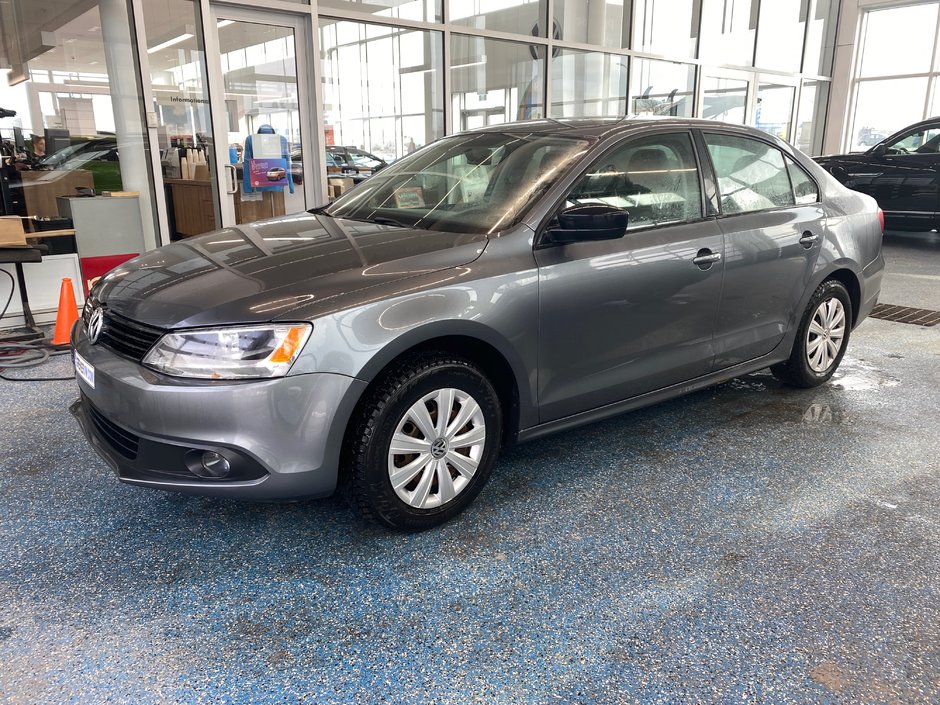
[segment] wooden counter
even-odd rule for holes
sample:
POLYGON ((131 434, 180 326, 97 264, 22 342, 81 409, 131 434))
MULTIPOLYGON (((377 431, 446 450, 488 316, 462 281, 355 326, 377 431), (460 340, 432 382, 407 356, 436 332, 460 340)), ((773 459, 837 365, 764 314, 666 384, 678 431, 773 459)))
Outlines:
POLYGON ((189 237, 211 231, 216 228, 213 193, 213 182, 204 180, 189 180, 164 178, 164 183, 170 191, 177 233, 185 237, 189 237))
MULTIPOLYGON (((164 183, 170 191, 177 233, 184 237, 188 237, 208 232, 217 228, 213 203, 213 182, 204 180, 189 180, 164 178, 164 183)), ((242 200, 241 190, 233 196, 237 223, 252 222, 285 214, 285 201, 283 191, 260 192, 261 200, 242 200)))

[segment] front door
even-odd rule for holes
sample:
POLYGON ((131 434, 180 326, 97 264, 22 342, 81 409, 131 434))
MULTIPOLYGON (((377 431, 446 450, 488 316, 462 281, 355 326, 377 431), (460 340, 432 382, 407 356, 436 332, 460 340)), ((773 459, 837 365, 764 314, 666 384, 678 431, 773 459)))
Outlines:
POLYGON ((678 131, 628 141, 606 153, 574 186, 560 209, 584 203, 602 203, 626 209, 630 218, 627 234, 620 239, 538 247, 535 254, 539 270, 539 388, 540 422, 550 421, 615 402, 703 375, 710 370, 713 356, 712 331, 721 291, 722 271, 722 235, 714 219, 705 217, 698 165, 689 132, 678 131))
POLYGON ((218 185, 223 225, 248 223, 280 215, 299 212, 322 202, 319 165, 323 160, 313 128, 317 123, 308 73, 309 21, 301 16, 264 11, 213 6, 207 37, 207 59, 215 140, 214 156, 220 177, 218 185))

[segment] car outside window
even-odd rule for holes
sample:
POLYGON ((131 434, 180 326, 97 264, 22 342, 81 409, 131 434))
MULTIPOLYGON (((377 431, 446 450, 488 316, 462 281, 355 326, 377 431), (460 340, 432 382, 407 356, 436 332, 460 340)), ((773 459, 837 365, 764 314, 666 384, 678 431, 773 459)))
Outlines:
POLYGON ((785 156, 786 165, 790 178, 795 198, 796 205, 803 205, 815 203, 819 201, 818 189, 815 183, 802 167, 797 164, 789 157, 785 156))
POLYGON ((716 174, 721 200, 722 214, 738 214, 794 205, 795 201, 782 151, 759 140, 722 134, 706 134, 705 139, 716 174))
POLYGON ((494 233, 514 225, 571 164, 587 151, 591 142, 581 139, 516 133, 486 132, 445 138, 380 170, 366 182, 331 204, 324 212, 333 217, 459 233, 494 233))
POLYGON ((940 127, 920 129, 897 140, 887 146, 886 152, 890 154, 909 154, 913 153, 924 154, 936 154, 940 149, 940 127))
POLYGON ((629 229, 694 220, 702 218, 702 202, 699 176, 691 136, 687 133, 675 133, 634 140, 606 155, 578 181, 566 198, 565 207, 588 203, 604 204, 622 208, 629 213, 629 229))

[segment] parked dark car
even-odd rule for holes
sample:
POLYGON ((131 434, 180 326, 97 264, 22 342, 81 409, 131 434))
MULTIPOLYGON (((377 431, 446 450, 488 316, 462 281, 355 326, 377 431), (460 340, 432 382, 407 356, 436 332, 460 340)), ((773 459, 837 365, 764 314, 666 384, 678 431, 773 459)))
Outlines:
POLYGON ((41 158, 39 165, 41 169, 69 171, 84 170, 92 174, 95 191, 121 191, 122 187, 117 139, 110 135, 99 135, 91 138, 72 138, 72 143, 59 151, 41 158))
POLYGON ((884 266, 878 208, 873 199, 846 189, 805 155, 759 130, 709 121, 677 119, 620 120, 582 119, 516 123, 450 136, 402 159, 322 208, 188 239, 143 255, 106 275, 93 289, 71 337, 81 398, 73 407, 89 441, 125 483, 197 494, 250 499, 282 499, 330 495, 341 483, 365 515, 393 527, 414 530, 437 525, 463 510, 481 491, 501 448, 658 402, 767 367, 790 386, 811 387, 827 382, 840 363, 852 331, 876 305, 884 266))
MULTIPOLYGON (((354 185, 369 178, 369 174, 360 174, 359 169, 350 165, 342 158, 327 151, 325 157, 327 174, 327 178, 352 178, 354 185)), ((294 149, 291 153, 291 172, 294 184, 303 184, 303 157, 300 149, 294 149)))
POLYGON ((940 117, 916 123, 884 139, 864 153, 818 157, 815 161, 847 187, 874 197, 884 212, 887 228, 901 230, 930 230, 940 227, 940 117))
POLYGON ((326 147, 327 156, 333 159, 337 164, 345 169, 354 169, 360 177, 369 177, 389 165, 387 161, 355 147, 330 145, 326 147))

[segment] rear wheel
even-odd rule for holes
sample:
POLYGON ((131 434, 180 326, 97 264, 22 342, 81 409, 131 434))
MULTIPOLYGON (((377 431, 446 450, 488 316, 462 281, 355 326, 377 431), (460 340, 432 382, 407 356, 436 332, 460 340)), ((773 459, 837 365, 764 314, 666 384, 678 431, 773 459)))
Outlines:
POLYGON ((852 317, 851 299, 845 286, 837 280, 827 280, 819 286, 810 301, 801 321, 789 360, 771 367, 773 374, 782 381, 792 386, 810 388, 825 383, 838 368, 848 344, 852 317))
POLYGON ((502 412, 497 394, 485 376, 468 361, 446 354, 426 354, 406 361, 385 375, 364 403, 349 440, 348 455, 351 472, 351 498, 366 517, 397 529, 416 531, 427 529, 447 521, 469 505, 485 484, 497 456, 502 436, 502 412))

